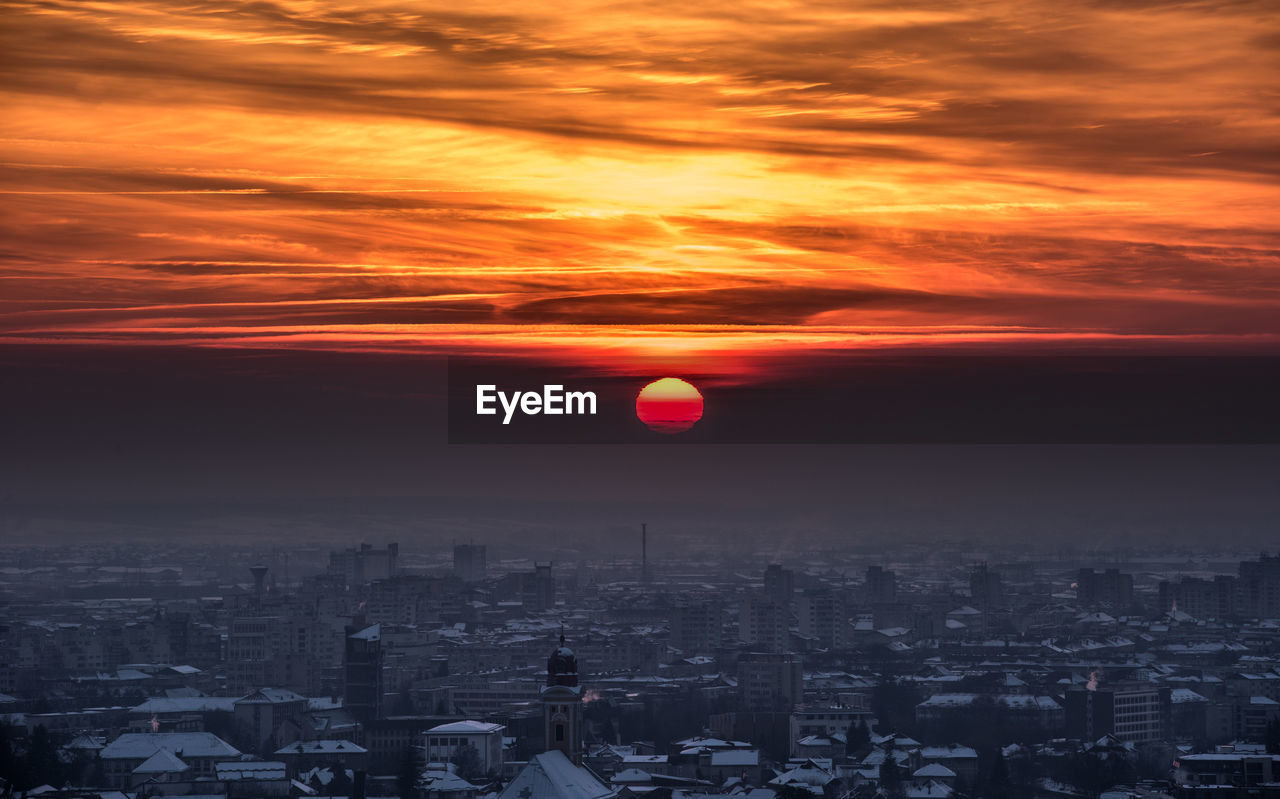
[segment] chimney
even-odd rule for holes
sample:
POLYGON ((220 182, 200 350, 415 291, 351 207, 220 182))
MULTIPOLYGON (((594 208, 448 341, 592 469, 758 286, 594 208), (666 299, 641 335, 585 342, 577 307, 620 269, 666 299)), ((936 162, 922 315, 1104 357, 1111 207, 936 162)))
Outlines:
POLYGON ((642 582, 648 583, 650 578, 647 562, 647 524, 642 523, 642 582))

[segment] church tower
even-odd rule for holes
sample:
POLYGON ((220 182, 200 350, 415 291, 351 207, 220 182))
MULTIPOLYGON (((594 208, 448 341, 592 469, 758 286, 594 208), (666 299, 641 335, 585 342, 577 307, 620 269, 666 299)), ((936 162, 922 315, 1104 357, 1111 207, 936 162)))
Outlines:
POLYGON ((545 750, 550 751, 559 750, 575 765, 582 765, 582 697, 575 654, 565 645, 565 637, 561 634, 558 646, 548 658, 546 686, 542 688, 540 698, 543 709, 545 750))

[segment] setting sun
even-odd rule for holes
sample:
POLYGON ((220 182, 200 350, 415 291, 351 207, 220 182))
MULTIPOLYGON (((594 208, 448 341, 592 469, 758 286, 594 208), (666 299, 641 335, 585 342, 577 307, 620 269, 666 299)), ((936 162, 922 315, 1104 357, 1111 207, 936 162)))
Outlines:
POLYGON ((652 430, 666 434, 683 432, 690 429, 702 418, 704 407, 703 397, 696 387, 680 378, 666 377, 650 383, 643 388, 636 399, 636 412, 639 419, 652 430))

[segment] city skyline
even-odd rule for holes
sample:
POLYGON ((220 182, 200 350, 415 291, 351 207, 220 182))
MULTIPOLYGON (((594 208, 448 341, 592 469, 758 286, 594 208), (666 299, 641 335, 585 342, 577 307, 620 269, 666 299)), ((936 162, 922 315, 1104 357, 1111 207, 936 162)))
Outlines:
POLYGON ((325 0, 0 0, 0 383, 0 797, 31 799, 1280 799, 1280 227, 1280 20, 1267 0, 1015 0, 701 2, 325 0))

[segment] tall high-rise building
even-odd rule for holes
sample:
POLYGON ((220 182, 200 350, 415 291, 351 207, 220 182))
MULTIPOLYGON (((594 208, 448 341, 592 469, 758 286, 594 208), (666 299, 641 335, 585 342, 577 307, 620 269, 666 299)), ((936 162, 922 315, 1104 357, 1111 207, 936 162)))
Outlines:
POLYGON ((1239 564, 1238 579, 1238 609, 1240 613, 1255 618, 1280 618, 1280 555, 1269 556, 1263 553, 1257 561, 1244 561, 1239 564))
POLYGON ((1065 711, 1066 731, 1068 736, 1085 740, 1095 740, 1109 733, 1122 741, 1136 743, 1155 742, 1168 739, 1171 727, 1171 692, 1169 688, 1149 683, 1128 682, 1076 688, 1067 691, 1065 697, 1065 711))
POLYGON ((723 632, 722 607, 718 602, 708 601, 687 601, 672 608, 670 626, 670 641, 672 646, 688 656, 711 653, 723 646, 723 632))
POLYGON ((381 717, 383 659, 381 645, 381 624, 374 625, 362 628, 347 626, 344 655, 344 709, 360 722, 367 723, 381 717))
POLYGON ((1133 575, 1121 572, 1113 567, 1099 573, 1090 568, 1081 568, 1078 573, 1076 582, 1078 602, 1084 606, 1105 605, 1115 607, 1127 607, 1133 603, 1133 575))
POLYGON ((520 575, 521 600, 524 607, 529 610, 542 611, 554 608, 556 604, 556 585, 554 575, 552 571, 553 563, 549 562, 535 562, 535 570, 531 573, 525 573, 520 575))
POLYGON ((254 613, 233 616, 228 623, 226 656, 228 688, 237 691, 246 691, 257 688, 284 685, 284 662, 287 655, 283 620, 278 616, 254 613))
POLYGON ((453 566, 455 575, 464 582, 469 583, 483 582, 487 574, 487 550, 486 545, 468 544, 455 544, 453 550, 453 566))
POLYGON ((548 658, 546 684, 539 694, 543 712, 544 747, 546 751, 560 751, 575 765, 582 765, 582 696, 576 657, 571 649, 566 646, 565 639, 561 634, 558 646, 548 658))
POLYGON ((847 613, 842 597, 830 590, 805 590, 796 602, 796 607, 800 633, 805 636, 816 639, 820 647, 827 649, 839 649, 847 643, 847 613))
POLYGON ((748 594, 742 598, 739 608, 739 638, 757 650, 772 652, 782 652, 790 649, 789 613, 786 607, 768 595, 748 594))
POLYGON ((795 587, 795 575, 793 571, 784 568, 778 564, 772 564, 766 567, 763 576, 763 582, 764 592, 771 600, 784 607, 788 607, 793 598, 795 587))
POLYGON ((788 712, 803 701, 803 683, 802 660, 792 653, 752 653, 743 655, 739 660, 738 667, 739 687, 742 693, 743 709, 747 711, 769 711, 788 712))
POLYGON ((1164 581, 1159 584, 1158 593, 1159 609, 1164 612, 1176 610, 1201 620, 1213 620, 1226 618, 1235 615, 1238 589, 1237 578, 1230 575, 1218 575, 1211 580, 1202 578, 1184 577, 1175 582, 1164 581))
POLYGON ((880 565, 872 565, 867 568, 865 576, 865 584, 864 588, 867 601, 872 604, 892 604, 897 602, 897 595, 896 572, 885 570, 880 565))
POLYGON ((331 551, 328 574, 341 577, 348 586, 358 585, 369 581, 389 578, 395 575, 398 569, 398 543, 388 543, 385 549, 375 549, 370 544, 362 543, 359 548, 331 551))
POLYGON ((973 568, 970 574, 970 591, 973 604, 979 609, 985 610, 1001 607, 1004 601, 1004 597, 1002 577, 1000 573, 992 569, 984 562, 973 568))

